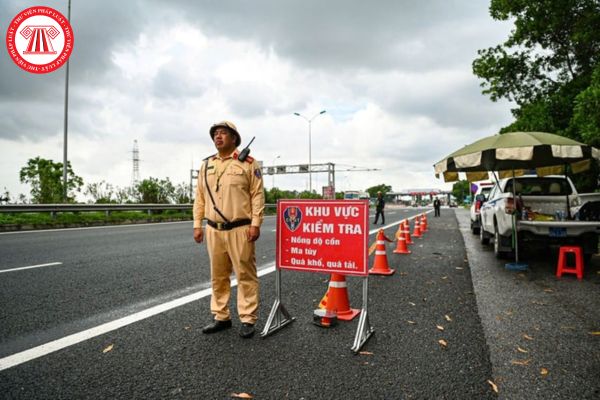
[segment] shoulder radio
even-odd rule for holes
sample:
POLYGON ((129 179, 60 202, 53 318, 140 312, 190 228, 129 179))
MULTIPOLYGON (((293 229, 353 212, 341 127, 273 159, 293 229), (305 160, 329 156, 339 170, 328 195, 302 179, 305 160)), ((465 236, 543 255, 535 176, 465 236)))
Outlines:
POLYGON ((250 148, 249 147, 252 143, 254 141, 255 137, 253 137, 246 147, 243 149, 242 150, 238 156, 238 160, 242 162, 244 162, 248 156, 250 152, 250 148))

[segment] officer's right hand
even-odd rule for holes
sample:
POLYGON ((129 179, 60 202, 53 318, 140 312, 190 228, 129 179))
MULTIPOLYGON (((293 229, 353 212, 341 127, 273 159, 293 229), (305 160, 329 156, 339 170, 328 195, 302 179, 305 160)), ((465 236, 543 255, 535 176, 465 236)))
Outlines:
POLYGON ((203 229, 201 228, 194 228, 193 233, 194 240, 198 243, 202 243, 203 241, 203 229))

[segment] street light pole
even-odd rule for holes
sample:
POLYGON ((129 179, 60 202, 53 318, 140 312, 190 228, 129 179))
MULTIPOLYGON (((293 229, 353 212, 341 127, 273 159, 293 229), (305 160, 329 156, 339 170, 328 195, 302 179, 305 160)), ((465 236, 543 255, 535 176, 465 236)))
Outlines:
POLYGON ((309 129, 309 167, 308 165, 309 172, 309 193, 312 193, 312 169, 311 164, 312 166, 311 155, 311 147, 312 149, 311 142, 311 127, 312 119, 308 121, 309 129))
POLYGON ((311 129, 312 121, 317 117, 322 114, 326 113, 326 110, 322 110, 311 118, 310 119, 299 113, 295 112, 294 115, 301 117, 304 119, 308 122, 309 144, 309 162, 308 166, 309 174, 309 192, 312 193, 312 176, 311 167, 312 163, 311 154, 311 129))
MULTIPOLYGON (((69 76, 69 62, 67 59, 66 68, 65 93, 64 116, 64 133, 63 156, 63 202, 67 204, 67 161, 68 163, 67 150, 68 146, 67 144, 68 122, 68 98, 69 76)), ((68 0, 68 21, 70 21, 71 5, 71 0, 68 0)))
POLYGON ((280 158, 280 155, 277 155, 273 160, 272 165, 274 169, 273 168, 272 184, 272 188, 276 187, 274 185, 275 173, 275 169, 274 165, 275 161, 276 160, 280 158))

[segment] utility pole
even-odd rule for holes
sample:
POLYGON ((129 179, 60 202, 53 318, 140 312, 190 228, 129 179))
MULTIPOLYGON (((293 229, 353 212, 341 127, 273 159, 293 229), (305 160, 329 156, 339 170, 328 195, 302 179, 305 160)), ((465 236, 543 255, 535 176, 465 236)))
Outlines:
MULTIPOLYGON (((67 155, 68 141, 67 135, 68 131, 68 97, 69 75, 69 60, 67 60, 66 69, 65 92, 64 117, 64 131, 63 154, 63 202, 66 203, 67 201, 67 167, 68 159, 67 155)), ((71 0, 68 0, 68 16, 67 18, 70 23, 71 4, 71 0)))
POLYGON ((132 177, 132 186, 134 187, 138 184, 140 179, 139 168, 139 160, 140 162, 139 153, 139 149, 137 140, 134 140, 134 142, 132 154, 133 168, 132 177))

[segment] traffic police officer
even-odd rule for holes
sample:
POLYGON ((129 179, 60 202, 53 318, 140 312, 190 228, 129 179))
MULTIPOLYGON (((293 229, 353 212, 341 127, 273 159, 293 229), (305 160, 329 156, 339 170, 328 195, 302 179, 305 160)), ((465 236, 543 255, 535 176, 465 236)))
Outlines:
POLYGON ((242 338, 251 338, 255 331, 254 327, 257 317, 259 294, 259 285, 256 267, 255 242, 259 237, 264 214, 264 196, 261 169, 257 161, 248 156, 242 160, 238 159, 240 153, 237 149, 241 142, 241 137, 235 125, 227 120, 212 125, 209 132, 218 153, 205 159, 200 169, 193 211, 194 217, 194 240, 200 243, 206 238, 211 265, 211 278, 212 286, 211 311, 215 320, 201 330, 208 335, 232 327, 229 307, 230 291, 230 276, 233 268, 238 282, 237 309, 242 324, 239 333, 242 338), (201 222, 205 218, 207 222, 206 231, 203 230, 201 222))

